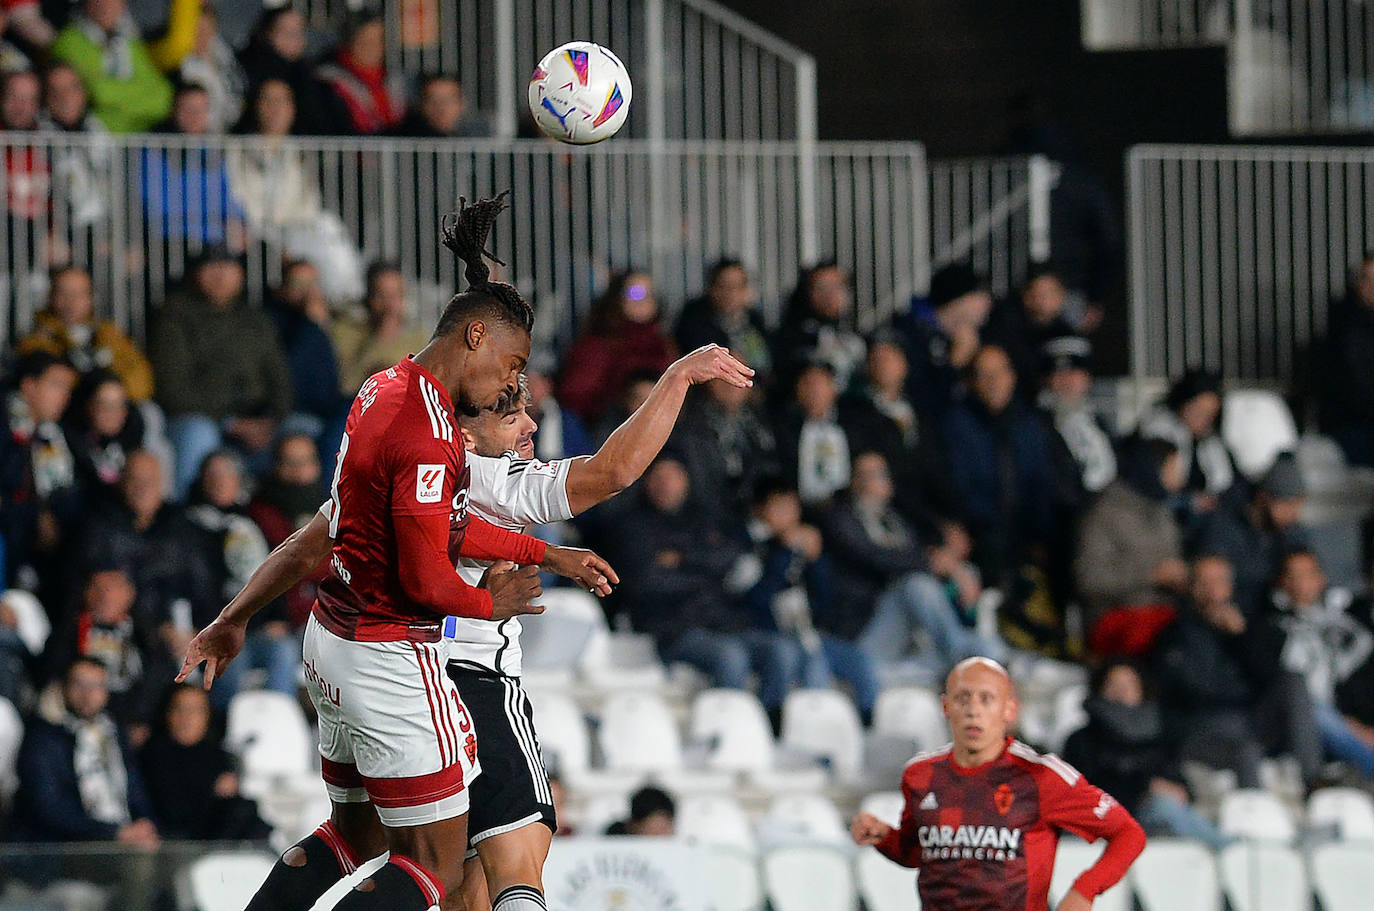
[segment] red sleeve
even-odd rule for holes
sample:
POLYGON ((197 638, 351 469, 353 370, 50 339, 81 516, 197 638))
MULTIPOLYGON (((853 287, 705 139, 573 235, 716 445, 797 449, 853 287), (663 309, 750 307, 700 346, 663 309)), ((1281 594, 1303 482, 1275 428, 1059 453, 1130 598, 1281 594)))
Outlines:
POLYGON ((448 558, 449 520, 447 514, 418 516, 396 516, 393 521, 397 544, 399 581, 403 592, 409 600, 434 613, 488 619, 493 616, 493 600, 489 591, 468 585, 454 570, 448 558))
POLYGON ((497 527, 469 513, 466 528, 458 547, 458 555, 470 559, 482 561, 508 560, 519 565, 539 565, 544 560, 547 544, 536 538, 497 527))
POLYGON ((1089 783, 1081 774, 1056 756, 1046 756, 1046 766, 1039 774, 1043 822, 1054 828, 1069 831, 1089 841, 1105 838, 1108 846, 1096 863, 1077 878, 1073 888, 1091 900, 1118 882, 1145 846, 1146 836, 1138 822, 1110 795, 1089 783))
POLYGON ((875 846, 877 851, 896 863, 906 867, 915 868, 920 866, 921 853, 919 844, 915 814, 919 801, 924 795, 924 789, 915 789, 912 774, 909 769, 902 781, 902 792, 905 799, 900 826, 892 829, 884 840, 875 846))

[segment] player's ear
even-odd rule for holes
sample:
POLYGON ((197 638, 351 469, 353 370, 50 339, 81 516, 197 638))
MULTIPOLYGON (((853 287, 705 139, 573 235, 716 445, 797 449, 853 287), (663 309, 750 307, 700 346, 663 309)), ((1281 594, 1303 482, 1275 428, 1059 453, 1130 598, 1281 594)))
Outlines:
POLYGON ((481 345, 488 333, 488 329, 484 321, 477 319, 473 319, 468 323, 464 334, 464 338, 467 345, 471 350, 477 350, 481 345))
POLYGON ((1019 702, 1015 696, 1011 696, 1005 701, 1003 711, 1003 720, 1009 725, 1014 725, 1019 715, 1019 702))
POLYGON ((941 704, 944 715, 946 719, 951 719, 951 708, 949 698, 947 693, 942 693, 940 697, 941 704))

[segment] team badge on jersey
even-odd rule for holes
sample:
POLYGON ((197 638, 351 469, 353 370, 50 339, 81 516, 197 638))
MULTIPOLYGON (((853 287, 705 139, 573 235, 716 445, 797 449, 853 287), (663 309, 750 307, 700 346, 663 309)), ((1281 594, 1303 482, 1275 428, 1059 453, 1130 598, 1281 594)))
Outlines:
POLYGON ((919 809, 924 810, 933 810, 939 808, 938 801, 934 792, 928 792, 924 799, 920 802, 919 809))
POLYGON ((1004 816, 1008 813, 1011 808, 1014 801, 1014 792, 1008 783, 1002 783, 996 790, 994 794, 994 804, 999 813, 1004 816))
POLYGON ((441 501, 443 497, 443 489, 446 466, 442 464, 420 464, 417 468, 416 493, 416 503, 436 503, 441 501))

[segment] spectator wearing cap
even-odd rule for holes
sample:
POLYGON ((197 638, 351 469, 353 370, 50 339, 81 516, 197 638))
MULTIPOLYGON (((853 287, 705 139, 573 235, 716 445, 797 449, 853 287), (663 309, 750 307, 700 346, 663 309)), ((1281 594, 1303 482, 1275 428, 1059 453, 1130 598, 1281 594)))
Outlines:
POLYGON ((123 0, 86 0, 72 22, 58 34, 49 50, 52 58, 70 63, 82 77, 91 97, 93 112, 112 133, 146 132, 163 120, 172 108, 172 86, 155 65, 123 0))
POLYGON ((97 319, 94 314, 94 295, 90 273, 81 267, 69 265, 54 270, 51 276, 46 308, 35 316, 35 329, 18 343, 17 350, 20 356, 39 351, 67 359, 83 377, 100 368, 112 371, 122 383, 131 400, 142 403, 153 395, 153 373, 151 364, 133 340, 110 321, 97 319))
POLYGON ((1116 478, 1118 468, 1112 435, 1099 414, 1092 409, 1089 398, 1093 383, 1090 367, 1092 352, 1091 342, 1081 336, 1069 335, 1050 339, 1041 349, 1041 387, 1037 403, 1049 419, 1057 436, 1056 448, 1078 477, 1084 494, 1098 494, 1116 478))
POLYGON ((794 380, 791 400, 786 406, 775 427, 778 460, 784 479, 794 486, 807 510, 823 510, 835 496, 849 485, 853 447, 838 412, 840 389, 833 367, 828 360, 819 360, 802 368, 794 380))
POLYGON ((459 80, 451 75, 430 73, 421 77, 418 84, 414 106, 394 132, 398 136, 418 138, 479 138, 493 136, 491 124, 468 104, 459 80))
POLYGON ((1333 305, 1319 387, 1322 429, 1336 439, 1351 464, 1374 467, 1374 372, 1368 368, 1374 361, 1374 251, 1367 253, 1352 273, 1344 299, 1333 305))
POLYGON ((0 436, 0 529, 8 547, 8 563, 11 580, 33 590, 46 574, 41 571, 55 558, 64 537, 79 515, 81 500, 78 492, 75 459, 58 422, 67 408, 78 374, 67 360, 42 350, 21 358, 16 368, 17 388, 6 397, 5 427, 0 436))
POLYGON ((1134 438, 1123 447, 1120 476, 1105 488, 1084 515, 1079 528, 1074 570, 1078 589, 1084 601, 1090 645, 1097 655, 1138 657, 1146 654, 1155 635, 1174 619, 1174 601, 1188 590, 1188 568, 1183 559, 1180 529, 1170 508, 1170 499, 1183 485, 1181 460, 1172 442, 1134 438))
POLYGON ((1074 334, 1074 328, 1065 312, 1068 293, 1058 270, 1054 263, 1034 263, 1025 282, 1014 296, 993 309, 982 336, 987 342, 997 344, 1007 349, 1020 376, 1028 378, 1037 375, 1040 367, 1040 355, 1044 344, 1052 339, 1074 334))
POLYGON ((940 269, 932 276, 929 298, 930 311, 918 311, 914 308, 907 328, 910 371, 908 386, 911 397, 919 412, 929 421, 941 423, 952 404, 963 396, 963 373, 970 365, 981 344, 981 334, 992 307, 992 298, 982 277, 966 264, 951 264, 940 269))
POLYGON ((1258 484, 1238 484, 1222 498, 1218 507, 1203 524, 1198 541, 1199 551, 1225 556, 1234 568, 1236 600, 1247 616, 1255 616, 1268 600, 1269 587, 1280 571, 1283 553, 1306 546, 1307 537, 1299 522, 1306 500, 1306 489, 1295 458, 1292 454, 1282 454, 1258 484))
POLYGON ((676 328, 676 339, 680 351, 689 352, 709 343, 722 345, 755 370, 755 382, 760 385, 770 376, 772 359, 764 326, 756 310, 757 292, 748 270, 739 259, 725 258, 714 262, 707 271, 705 293, 685 303, 676 328))
POLYGON ((972 359, 968 370, 971 396, 951 406, 945 418, 944 442, 954 490, 962 503, 975 546, 976 559, 988 584, 1006 589, 1025 564, 1048 567, 1051 548, 1055 545, 1057 485, 1050 433, 1043 419, 1015 396, 1017 377, 1008 354, 998 346, 983 346, 972 359))
POLYGON ((1218 499, 1235 483, 1238 474, 1234 458, 1219 432, 1222 404, 1222 383, 1217 374, 1202 370, 1189 370, 1173 384, 1164 401, 1152 409, 1140 422, 1138 432, 1144 436, 1169 440, 1176 446, 1183 459, 1186 479, 1187 512, 1194 518, 1203 516, 1216 508, 1218 499))
POLYGON ((174 486, 178 498, 184 498, 205 456, 229 442, 251 457, 267 458, 279 422, 291 409, 291 378, 275 330, 266 314, 244 300, 244 266, 224 247, 209 248, 196 263, 188 289, 171 297, 160 315, 153 334, 152 359, 159 380, 158 401, 169 417, 169 432, 176 454, 174 486))
POLYGON ((859 373, 866 351, 865 341, 852 330, 854 304, 852 279, 849 273, 833 261, 826 261, 804 270, 796 286, 788 298, 782 321, 774 337, 773 360, 779 394, 785 398, 790 395, 801 372, 810 365, 823 361, 830 366, 839 392, 845 392, 859 373))

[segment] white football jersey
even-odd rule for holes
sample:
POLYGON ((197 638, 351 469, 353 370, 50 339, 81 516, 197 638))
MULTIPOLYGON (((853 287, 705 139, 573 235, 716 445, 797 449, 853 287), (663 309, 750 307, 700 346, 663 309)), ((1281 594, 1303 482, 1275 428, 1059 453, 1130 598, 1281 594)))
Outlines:
MULTIPOLYGON (((529 526, 565 521, 574 517, 569 505, 566 485, 572 460, 543 461, 522 459, 514 452, 508 452, 498 458, 480 456, 469 451, 466 464, 470 470, 469 509, 483 520, 509 530, 524 533, 529 526)), ((520 622, 518 618, 495 621, 447 616, 443 625, 443 633, 450 641, 450 660, 465 666, 517 678, 521 673, 520 622)), ((477 585, 489 564, 461 558, 455 568, 467 583, 477 585)), ((327 501, 320 509, 327 517, 332 504, 327 501)))

